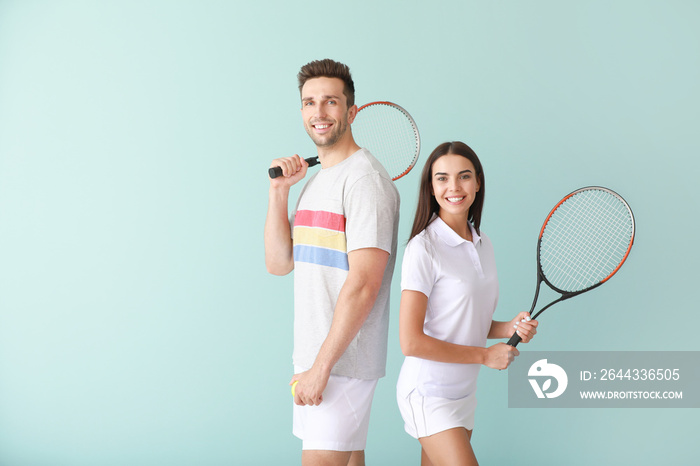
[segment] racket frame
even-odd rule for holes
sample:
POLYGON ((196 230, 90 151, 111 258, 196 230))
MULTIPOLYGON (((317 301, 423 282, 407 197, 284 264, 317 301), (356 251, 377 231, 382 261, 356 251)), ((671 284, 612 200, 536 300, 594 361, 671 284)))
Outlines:
MULTIPOLYGON (((414 120, 408 112, 404 108, 399 105, 389 101, 375 101, 363 105, 358 108, 358 113, 364 109, 376 105, 384 105, 392 107, 398 110, 406 117, 412 128, 415 134, 416 148, 409 166, 400 174, 392 178, 393 182, 404 176, 411 171, 417 162, 420 151, 420 135, 416 124, 414 120)), ((268 174, 270 178, 275 178, 282 175, 282 169, 279 167, 272 167, 268 169, 268 174)), ((309 167, 316 165, 320 163, 318 156, 307 158, 305 160, 309 165, 309 167)))
MULTIPOLYGON (((576 190, 570 193, 559 201, 549 213, 544 222, 540 231, 537 244, 537 283, 534 298, 529 313, 532 314, 538 300, 541 283, 544 282, 554 291, 562 295, 542 308, 530 318, 535 319, 546 310, 555 304, 591 290, 598 287, 609 280, 612 276, 616 274, 627 259, 631 250, 634 241, 635 233, 635 220, 633 212, 630 206, 621 196, 611 189, 599 186, 588 186, 576 190), (551 283, 547 278, 542 270, 541 257, 540 253, 542 240, 545 230, 552 216, 567 200, 580 193, 589 190, 597 190, 604 191, 612 195, 622 202, 629 212, 631 220, 631 224, 630 241, 623 257, 615 269, 603 279, 583 289, 575 291, 568 291, 562 290, 551 283)), ((518 334, 514 333, 507 344, 515 347, 521 340, 518 334)))
POLYGON ((421 144, 420 139, 420 135, 416 123, 412 117, 404 108, 397 104, 389 101, 376 101, 365 104, 358 108, 358 113, 364 109, 376 105, 384 105, 392 107, 398 110, 406 117, 412 128, 415 135, 416 147, 411 161, 408 167, 401 173, 393 177, 392 180, 395 181, 404 176, 412 170, 416 163, 419 157, 421 144))

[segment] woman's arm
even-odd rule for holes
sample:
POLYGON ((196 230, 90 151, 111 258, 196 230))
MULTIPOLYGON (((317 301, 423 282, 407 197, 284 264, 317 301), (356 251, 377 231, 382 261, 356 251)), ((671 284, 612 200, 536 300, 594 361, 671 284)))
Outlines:
POLYGON ((537 332, 536 329, 539 323, 535 320, 531 320, 529 313, 525 312, 520 312, 515 318, 510 321, 505 322, 499 321, 493 321, 487 338, 494 339, 509 339, 516 331, 521 338, 523 343, 529 342, 537 332))
POLYGON ((428 302, 428 297, 421 292, 410 290, 404 290, 401 295, 400 314, 400 344, 404 355, 442 362, 468 364, 482 364, 495 369, 505 369, 519 353, 517 349, 502 342, 487 348, 471 346, 458 345, 434 338, 425 334, 423 330, 428 302))

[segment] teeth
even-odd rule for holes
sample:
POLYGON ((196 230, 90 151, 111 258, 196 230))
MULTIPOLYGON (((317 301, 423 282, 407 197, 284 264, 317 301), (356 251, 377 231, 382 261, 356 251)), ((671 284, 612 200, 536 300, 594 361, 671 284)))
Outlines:
POLYGON ((464 197, 450 197, 452 198, 447 198, 448 201, 453 202, 458 202, 464 199, 464 197))
POLYGON ((331 125, 315 125, 315 128, 320 129, 325 129, 329 127, 331 125))

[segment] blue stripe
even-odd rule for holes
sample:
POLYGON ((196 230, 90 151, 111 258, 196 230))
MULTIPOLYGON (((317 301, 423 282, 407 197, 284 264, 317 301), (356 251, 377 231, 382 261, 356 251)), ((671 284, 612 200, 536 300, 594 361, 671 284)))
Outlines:
POLYGON ((303 262, 337 268, 347 271, 349 270, 348 258, 346 253, 335 250, 311 246, 305 245, 297 245, 293 247, 294 261, 303 262))

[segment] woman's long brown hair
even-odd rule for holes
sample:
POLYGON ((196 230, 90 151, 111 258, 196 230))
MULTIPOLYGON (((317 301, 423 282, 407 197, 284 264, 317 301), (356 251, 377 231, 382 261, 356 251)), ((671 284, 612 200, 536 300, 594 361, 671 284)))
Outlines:
POLYGON ((435 161, 442 156, 450 154, 463 156, 471 161, 476 171, 476 175, 480 187, 470 208, 468 219, 480 235, 480 225, 485 193, 485 180, 481 163, 475 152, 465 143, 458 141, 442 143, 431 153, 422 170, 417 208, 409 240, 425 229, 431 221, 433 215, 439 213, 439 205, 432 193, 432 167, 435 161))

